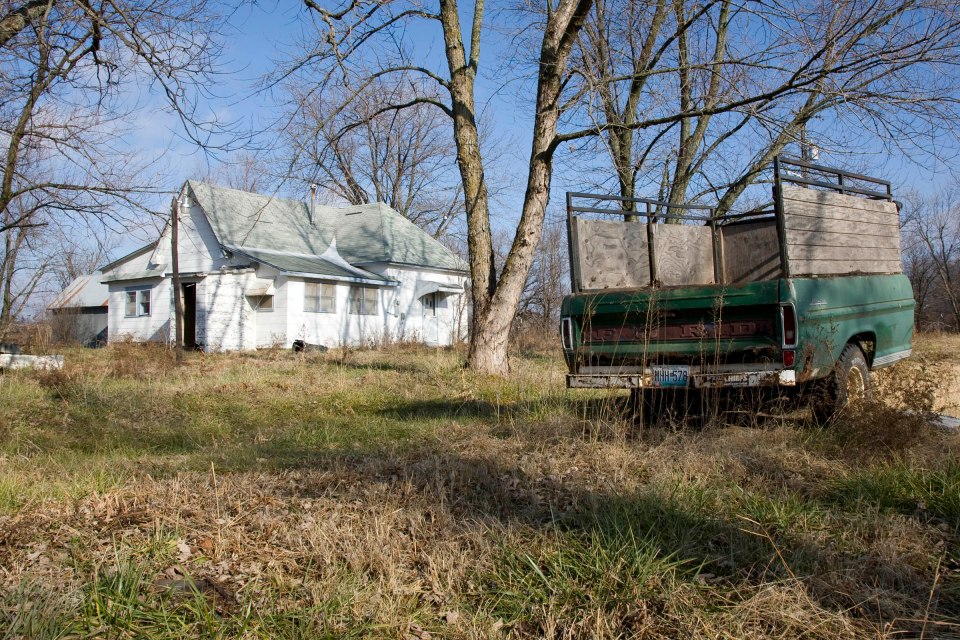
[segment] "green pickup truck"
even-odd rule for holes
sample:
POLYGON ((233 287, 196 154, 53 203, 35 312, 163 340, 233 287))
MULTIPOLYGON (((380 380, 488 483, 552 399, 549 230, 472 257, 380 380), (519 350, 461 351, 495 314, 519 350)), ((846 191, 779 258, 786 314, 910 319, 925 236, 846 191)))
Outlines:
POLYGON ((773 163, 773 207, 720 217, 708 207, 575 193, 567 194, 569 248, 572 291, 562 303, 561 334, 569 388, 629 388, 640 398, 692 395, 703 389, 778 388, 793 395, 800 389, 815 389, 813 408, 816 416, 825 420, 852 400, 869 396, 871 371, 910 356, 915 305, 911 286, 901 267, 898 209, 888 182, 791 158, 777 158, 773 163))

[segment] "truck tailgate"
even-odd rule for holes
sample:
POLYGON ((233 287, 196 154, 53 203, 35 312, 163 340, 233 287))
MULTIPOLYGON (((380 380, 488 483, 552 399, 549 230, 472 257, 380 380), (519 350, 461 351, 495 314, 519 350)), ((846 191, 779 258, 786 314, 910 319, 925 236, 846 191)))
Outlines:
POLYGON ((573 374, 585 368, 639 366, 658 363, 694 364, 778 361, 780 354, 778 315, 780 280, 734 285, 712 285, 655 289, 607 290, 570 296, 564 301, 562 312, 572 323, 574 349, 568 350, 567 357, 573 374))

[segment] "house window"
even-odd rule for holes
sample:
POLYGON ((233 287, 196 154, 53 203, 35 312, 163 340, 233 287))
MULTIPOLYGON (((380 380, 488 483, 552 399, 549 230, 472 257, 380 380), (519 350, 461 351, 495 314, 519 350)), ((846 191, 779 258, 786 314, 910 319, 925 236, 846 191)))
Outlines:
POLYGON ((437 293, 435 292, 424 295, 421 299, 423 308, 423 315, 431 317, 436 316, 437 302, 437 293))
POLYGON ((274 295, 259 295, 257 296, 250 296, 250 300, 252 305, 255 310, 268 312, 274 309, 274 295))
POLYGON ((126 290, 125 307, 125 317, 135 317, 150 316, 151 298, 149 287, 145 289, 126 290))
POLYGON ((310 312, 335 313, 336 309, 335 297, 336 289, 336 285, 329 283, 312 283, 306 282, 305 287, 304 310, 310 312))
POLYGON ((354 286, 350 290, 350 300, 349 311, 351 314, 364 315, 376 315, 378 312, 378 288, 354 286))

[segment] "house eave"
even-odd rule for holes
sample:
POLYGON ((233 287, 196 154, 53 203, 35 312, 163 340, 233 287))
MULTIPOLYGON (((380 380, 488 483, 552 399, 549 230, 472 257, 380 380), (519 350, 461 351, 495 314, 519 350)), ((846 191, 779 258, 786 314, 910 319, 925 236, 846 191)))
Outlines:
POLYGON ((399 267, 406 268, 425 269, 462 276, 469 276, 469 270, 463 269, 457 269, 432 265, 421 264, 391 261, 366 261, 351 263, 359 267, 366 265, 382 264, 388 267, 399 267))
POLYGON ((367 284, 377 286, 398 286, 401 282, 391 279, 381 279, 365 278, 358 276, 342 276, 305 272, 293 271, 285 269, 260 257, 255 257, 243 251, 242 248, 221 245, 222 248, 244 256, 258 263, 271 267, 288 276, 303 278, 308 279, 347 282, 361 284, 367 284))
POLYGON ((97 269, 102 272, 105 272, 133 258, 143 254, 155 248, 157 243, 153 241, 153 243, 143 246, 97 269))
POLYGON ((312 273, 283 271, 286 276, 313 280, 334 281, 355 283, 360 284, 366 284, 384 287, 398 286, 402 283, 398 281, 388 279, 378 280, 355 277, 337 276, 312 273))
POLYGON ((121 275, 112 277, 108 277, 100 280, 100 284, 112 284, 120 282, 149 281, 147 280, 162 280, 168 275, 164 273, 160 273, 149 275, 138 273, 137 274, 121 275))

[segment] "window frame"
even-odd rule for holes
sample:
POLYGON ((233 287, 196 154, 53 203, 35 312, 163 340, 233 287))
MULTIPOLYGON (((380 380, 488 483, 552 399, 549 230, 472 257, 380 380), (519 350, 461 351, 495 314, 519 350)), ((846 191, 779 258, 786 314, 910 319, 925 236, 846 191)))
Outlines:
POLYGON ((424 317, 436 317, 439 304, 439 297, 437 292, 432 292, 424 295, 420 299, 424 317))
POLYGON ((376 287, 371 287, 359 285, 352 285, 350 289, 348 303, 348 311, 350 315, 360 315, 375 316, 379 314, 379 289, 376 287))
POLYGON ((129 318, 150 317, 152 313, 152 286, 144 287, 133 287, 125 289, 124 317, 129 318), (130 314, 130 305, 133 305, 134 312, 130 314), (142 311, 145 303, 146 312, 142 311))
POLYGON ((336 313, 336 284, 327 282, 305 282, 304 291, 304 311, 311 313, 336 313), (316 301, 313 305, 308 304, 308 300, 316 301), (312 290, 315 294, 310 294, 312 290))
POLYGON ((249 296, 247 297, 252 301, 255 312, 262 312, 266 313, 274 311, 274 295, 262 294, 263 295, 249 296), (269 306, 263 306, 263 302, 269 298, 269 306))

